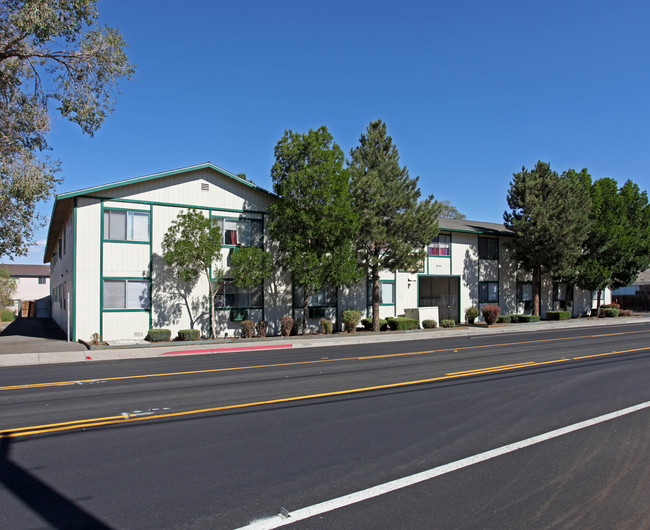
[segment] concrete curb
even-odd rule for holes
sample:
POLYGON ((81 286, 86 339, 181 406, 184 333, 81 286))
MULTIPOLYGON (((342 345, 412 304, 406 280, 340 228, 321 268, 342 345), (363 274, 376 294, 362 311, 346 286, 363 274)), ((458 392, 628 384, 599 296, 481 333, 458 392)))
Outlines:
POLYGON ((650 323, 650 315, 607 319, 577 319, 566 321, 551 321, 482 327, 478 326, 428 330, 417 330, 399 333, 375 333, 339 334, 329 337, 301 337, 254 339, 247 343, 241 340, 218 343, 213 343, 197 350, 196 343, 184 347, 179 344, 160 346, 153 346, 101 349, 85 351, 51 352, 7 354, 0 355, 0 367, 131 359, 170 357, 181 355, 199 355, 256 351, 271 351, 279 349, 308 348, 369 344, 375 342, 394 342, 420 340, 433 340, 457 337, 472 337, 540 331, 550 331, 560 329, 591 328, 601 326, 650 323))

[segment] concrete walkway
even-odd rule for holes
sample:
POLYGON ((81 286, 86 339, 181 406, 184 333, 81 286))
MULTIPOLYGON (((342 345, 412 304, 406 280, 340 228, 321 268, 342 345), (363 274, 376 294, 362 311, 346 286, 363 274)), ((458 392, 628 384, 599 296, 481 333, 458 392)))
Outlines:
POLYGON ((0 357, 0 367, 46 364, 160 357, 187 355, 200 355, 242 351, 270 351, 282 349, 342 346, 380 342, 390 342, 416 340, 434 340, 447 338, 547 331, 575 328, 584 328, 586 333, 590 333, 589 328, 614 325, 650 323, 650 315, 628 317, 596 319, 592 318, 575 319, 567 321, 546 321, 535 323, 497 325, 489 327, 479 325, 475 326, 461 326, 457 328, 374 333, 362 332, 352 334, 340 333, 332 335, 310 335, 303 337, 272 337, 264 339, 223 339, 207 342, 185 344, 181 342, 161 345, 124 345, 88 350, 78 343, 68 343, 64 341, 57 345, 57 350, 45 349, 40 351, 21 353, 10 353, 5 342, 0 357))

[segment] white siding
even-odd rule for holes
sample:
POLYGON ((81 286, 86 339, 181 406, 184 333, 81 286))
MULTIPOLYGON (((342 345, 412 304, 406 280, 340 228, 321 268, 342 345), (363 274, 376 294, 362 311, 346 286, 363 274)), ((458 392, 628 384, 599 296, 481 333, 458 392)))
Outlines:
POLYGON ((103 249, 103 277, 149 277, 150 273, 149 269, 150 265, 150 248, 149 244, 135 244, 125 243, 105 242, 103 249))

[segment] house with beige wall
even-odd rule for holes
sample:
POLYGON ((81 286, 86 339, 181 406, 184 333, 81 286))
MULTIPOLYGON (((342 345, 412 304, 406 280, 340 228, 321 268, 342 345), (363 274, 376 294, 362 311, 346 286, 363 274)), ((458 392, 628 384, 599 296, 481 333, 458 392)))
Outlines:
MULTIPOLYGON (((242 319, 267 320, 270 334, 279 333, 279 320, 284 314, 302 318, 301 293, 292 288, 289 274, 278 269, 257 289, 238 289, 229 275, 230 257, 240 246, 257 245, 273 252, 267 231, 267 210, 275 195, 209 162, 203 164, 61 194, 55 199, 44 259, 51 267, 52 317, 65 330, 69 324, 72 340, 90 340, 96 335, 104 340, 143 339, 150 328, 171 328, 174 337, 178 329, 197 328, 206 336, 210 335, 209 303, 207 279, 201 278, 193 285, 183 284, 162 258, 162 238, 177 215, 193 208, 217 220, 222 230, 222 253, 214 268, 225 271, 215 302, 218 335, 238 336, 242 319)), ((507 246, 512 234, 499 224, 440 219, 440 235, 427 247, 427 256, 418 270, 381 273, 381 317, 397 316, 418 308, 422 314, 435 307, 439 319, 451 318, 461 323, 466 307, 498 303, 503 313, 530 312, 531 279, 517 269, 507 246)), ((369 283, 365 280, 350 288, 327 286, 311 297, 307 318, 311 330, 317 330, 322 316, 338 323, 340 312, 348 308, 360 309, 365 317, 371 314, 369 283)), ((548 309, 567 308, 575 316, 586 313, 592 306, 591 294, 545 278, 542 287, 542 317, 548 309)))

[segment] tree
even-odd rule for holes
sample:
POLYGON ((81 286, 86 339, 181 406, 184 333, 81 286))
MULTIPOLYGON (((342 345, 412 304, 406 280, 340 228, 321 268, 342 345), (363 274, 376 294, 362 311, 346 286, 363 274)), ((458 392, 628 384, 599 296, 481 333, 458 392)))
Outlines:
POLYGON ((524 269, 532 272, 533 296, 533 315, 540 315, 540 283, 543 272, 559 276, 569 274, 582 250, 582 245, 586 238, 589 230, 589 213, 591 205, 589 190, 591 179, 585 168, 579 173, 571 169, 559 175, 551 169, 549 164, 538 161, 534 169, 529 171, 523 166, 521 172, 515 173, 508 192, 507 201, 511 211, 504 212, 505 227, 515 233, 512 244, 515 259, 524 269))
POLYGON ((365 133, 360 136, 359 146, 351 150, 349 166, 354 207, 363 221, 356 235, 356 245, 359 261, 372 280, 373 330, 379 332, 379 274, 381 270, 416 269, 426 256, 426 246, 438 234, 438 220, 441 210, 440 206, 430 195, 425 201, 419 201, 418 177, 410 179, 407 167, 400 167, 398 150, 386 132, 386 126, 380 119, 369 124, 365 133))
POLYGON ((269 231, 271 237, 278 245, 280 265, 291 273, 294 286, 301 288, 303 293, 303 334, 305 334, 309 297, 328 283, 338 286, 351 285, 362 277, 352 245, 352 237, 359 228, 359 219, 352 206, 349 183, 349 174, 344 168, 344 154, 325 127, 302 134, 287 130, 275 148, 275 163, 271 172, 274 191, 279 198, 269 207, 269 231))
POLYGON ((591 194, 592 207, 590 215, 590 231, 584 243, 582 253, 578 259, 575 272, 575 282, 580 288, 597 292, 597 308, 599 309, 602 290, 608 287, 614 289, 632 284, 639 273, 650 265, 650 210, 646 191, 640 192, 639 187, 629 180, 619 189, 616 180, 609 178, 596 180, 591 187, 591 194))
POLYGON ((214 304, 217 291, 215 284, 221 282, 223 277, 223 271, 214 265, 215 260, 219 259, 221 254, 221 232, 216 219, 208 217, 195 209, 191 209, 186 212, 179 214, 170 226, 164 236, 162 241, 163 259, 169 264, 177 268, 181 280, 187 282, 195 281, 202 273, 209 284, 210 297, 211 336, 214 340, 216 334, 215 308, 214 304))
POLYGON ((53 101, 58 105, 56 109, 64 118, 79 125, 83 132, 92 136, 112 110, 118 82, 124 78, 129 78, 134 71, 124 51, 126 44, 116 29, 98 26, 97 0, 46 0, 32 1, 0 0, 0 193, 0 255, 24 255, 33 239, 34 225, 43 226, 43 219, 34 215, 36 204, 51 197, 53 187, 61 181, 56 175, 60 164, 48 157, 37 157, 38 153, 49 149, 46 138, 49 127, 49 106, 53 101))
POLYGON ((16 279, 11 277, 10 272, 4 267, 0 266, 0 310, 9 307, 12 303, 17 287, 16 279))
POLYGON ((466 216, 460 212, 458 210, 448 199, 443 201, 436 201, 440 208, 440 212, 439 217, 449 219, 460 219, 458 220, 466 219, 466 216))
POLYGON ((230 273, 233 278, 233 283, 238 287, 244 289, 250 289, 258 286, 273 273, 273 259, 270 253, 258 247, 239 247, 232 255, 230 273))

